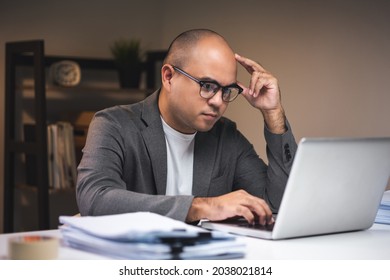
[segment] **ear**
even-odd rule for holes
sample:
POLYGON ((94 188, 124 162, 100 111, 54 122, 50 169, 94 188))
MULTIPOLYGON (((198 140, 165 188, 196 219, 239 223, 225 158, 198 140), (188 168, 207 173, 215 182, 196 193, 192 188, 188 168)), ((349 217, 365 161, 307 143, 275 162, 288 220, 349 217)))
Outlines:
POLYGON ((170 90, 171 84, 171 80, 173 76, 174 70, 172 66, 168 64, 164 64, 161 69, 161 72, 162 84, 165 89, 170 90))

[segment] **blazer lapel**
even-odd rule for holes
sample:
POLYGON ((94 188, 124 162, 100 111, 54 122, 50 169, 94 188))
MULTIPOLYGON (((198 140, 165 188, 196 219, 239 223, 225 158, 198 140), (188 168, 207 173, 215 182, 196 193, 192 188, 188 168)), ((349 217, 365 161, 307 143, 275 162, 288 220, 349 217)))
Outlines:
POLYGON ((148 150, 151 161, 156 186, 157 194, 161 195, 165 195, 166 191, 167 177, 167 155, 165 139, 161 120, 157 102, 158 100, 158 92, 156 92, 145 100, 142 110, 141 117, 146 125, 146 128, 141 131, 142 136, 148 150))
POLYGON ((203 197, 208 196, 210 186, 210 182, 214 166, 217 149, 217 139, 212 132, 198 132, 195 139, 194 157, 193 178, 193 196, 203 197))

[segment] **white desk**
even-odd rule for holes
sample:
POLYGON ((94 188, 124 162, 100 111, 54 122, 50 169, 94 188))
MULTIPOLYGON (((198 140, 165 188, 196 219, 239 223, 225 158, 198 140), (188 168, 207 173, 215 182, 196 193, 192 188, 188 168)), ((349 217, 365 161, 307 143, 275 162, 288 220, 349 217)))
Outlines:
MULTIPOLYGON (((344 259, 355 260, 363 259, 368 260, 377 260, 381 259, 390 260, 390 225, 386 225, 374 224, 374 226, 368 230, 355 232, 309 237, 284 240, 274 241, 245 237, 241 237, 247 244, 247 253, 245 259, 289 260, 296 259, 301 260, 310 259, 333 260, 340 260, 344 259)), ((7 247, 8 239, 15 236, 35 234, 60 237, 62 236, 58 230, 50 230, 48 231, 26 232, 22 233, 4 234, 0 234, 0 259, 7 259, 7 247)), ((87 259, 91 260, 98 259, 105 259, 104 257, 97 255, 65 247, 60 247, 58 259, 87 259)))

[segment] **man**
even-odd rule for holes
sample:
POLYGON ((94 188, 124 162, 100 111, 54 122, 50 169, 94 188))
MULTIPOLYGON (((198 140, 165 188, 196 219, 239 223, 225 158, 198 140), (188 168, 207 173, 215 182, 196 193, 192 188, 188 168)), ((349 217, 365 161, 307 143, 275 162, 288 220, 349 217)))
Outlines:
POLYGON ((258 63, 234 53, 222 36, 210 30, 198 29, 182 33, 172 42, 161 70, 162 87, 143 101, 132 105, 118 106, 98 112, 91 123, 82 160, 78 168, 77 200, 82 215, 101 215, 141 211, 150 211, 188 222, 194 222, 201 219, 220 220, 241 215, 250 223, 258 222, 262 224, 273 223, 272 212, 278 210, 296 149, 296 144, 282 107, 277 80, 258 63), (267 144, 268 166, 260 159, 249 142, 236 128, 235 124, 222 116, 230 102, 241 93, 251 105, 261 111, 265 124, 265 137, 267 144), (237 62, 243 66, 251 76, 249 87, 237 82, 237 62))

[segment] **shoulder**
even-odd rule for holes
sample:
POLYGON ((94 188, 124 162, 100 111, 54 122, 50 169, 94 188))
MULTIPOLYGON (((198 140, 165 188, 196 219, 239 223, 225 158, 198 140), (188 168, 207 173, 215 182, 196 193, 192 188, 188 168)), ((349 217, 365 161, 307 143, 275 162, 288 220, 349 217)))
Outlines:
POLYGON ((235 134, 238 132, 236 123, 233 121, 225 117, 221 117, 211 130, 210 132, 216 136, 228 134, 235 134))
POLYGON ((251 147, 252 145, 246 137, 242 134, 238 128, 236 123, 228 118, 222 117, 215 125, 210 132, 218 138, 220 143, 224 143, 224 145, 228 145, 232 147, 239 147, 239 149, 247 147, 251 147))
POLYGON ((141 101, 136 103, 124 105, 119 105, 104 109, 99 111, 95 114, 94 119, 96 121, 102 120, 111 122, 115 124, 122 125, 129 125, 134 124, 137 126, 143 125, 145 119, 149 119, 153 116, 159 116, 157 104, 157 91, 155 93, 141 101), (147 116, 147 118, 144 117, 147 116))
POLYGON ((110 128, 114 128, 119 129, 125 124, 129 121, 129 116, 132 115, 130 108, 131 105, 127 105, 125 106, 116 106, 104 109, 96 112, 90 124, 90 129, 94 129, 105 130, 110 128))
POLYGON ((140 115, 140 107, 141 107, 139 103, 134 103, 136 104, 123 105, 119 105, 107 108, 106 108, 95 113, 95 118, 103 118, 107 119, 120 121, 123 120, 128 120, 130 116, 130 118, 137 117, 135 116, 140 115))
POLYGON ((211 130, 207 132, 198 132, 197 137, 200 141, 210 141, 206 139, 215 139, 221 145, 231 145, 235 146, 237 145, 241 145, 243 141, 246 141, 245 137, 241 133, 238 129, 235 122, 223 116, 220 120, 218 120, 211 130))

